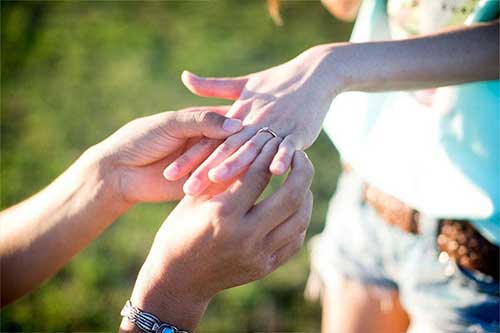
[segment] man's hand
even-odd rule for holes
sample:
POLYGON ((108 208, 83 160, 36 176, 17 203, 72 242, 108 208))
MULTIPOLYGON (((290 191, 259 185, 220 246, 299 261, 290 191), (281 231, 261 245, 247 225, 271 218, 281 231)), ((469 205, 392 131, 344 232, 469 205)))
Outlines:
POLYGON ((89 149, 67 170, 46 188, 27 200, 0 213, 0 253, 2 294, 0 302, 2 306, 20 297, 54 274, 79 251, 95 238, 134 203, 138 201, 151 201, 170 200, 182 197, 182 180, 171 183, 162 178, 162 169, 189 144, 189 140, 203 142, 202 137, 221 139, 241 129, 241 121, 228 119, 218 113, 225 114, 225 107, 191 108, 180 112, 167 112, 135 120, 124 126, 109 138, 89 149))
MULTIPOLYGON (((94 147, 106 166, 106 173, 111 176, 111 183, 118 197, 129 203, 133 203, 141 201, 165 201, 179 199, 183 196, 182 187, 185 177, 172 182, 168 181, 162 176, 163 170, 168 164, 195 143, 202 146, 215 148, 219 142, 207 139, 222 139, 239 131, 242 126, 240 120, 227 118, 223 116, 229 108, 221 105, 221 107, 195 107, 175 112, 166 112, 133 120, 121 128, 107 139, 94 147)), ((206 156, 197 156, 203 158, 206 156)))
MULTIPOLYGON (((229 185, 217 184, 198 197, 186 196, 168 217, 158 232, 149 255, 138 277, 131 300, 134 305, 156 315, 161 319, 184 329, 193 330, 213 295, 224 289, 240 285, 263 277, 271 272, 297 252, 303 242, 310 219, 312 204, 312 195, 309 189, 313 174, 313 167, 304 152, 295 152, 291 171, 286 181, 276 192, 257 204, 257 200, 267 185, 270 177, 269 166, 279 144, 280 139, 272 139, 264 147, 260 154, 245 173, 235 182, 229 185)), ((127 331, 131 327, 124 321, 121 328, 127 331)))

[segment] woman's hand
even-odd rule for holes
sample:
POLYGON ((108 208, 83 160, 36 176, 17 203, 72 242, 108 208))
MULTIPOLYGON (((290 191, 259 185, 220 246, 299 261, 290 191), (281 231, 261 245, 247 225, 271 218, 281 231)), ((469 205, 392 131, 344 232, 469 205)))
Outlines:
POLYGON ((163 169, 189 147, 199 142, 204 143, 208 138, 215 139, 223 139, 240 130, 242 126, 240 121, 236 119, 230 119, 223 116, 229 108, 221 105, 221 107, 195 107, 175 112, 166 112, 133 120, 121 128, 108 138, 91 149, 101 157, 112 180, 114 190, 125 202, 132 203, 143 201, 163 201, 179 199, 183 196, 182 188, 185 178, 180 178, 173 182, 167 181, 162 175, 163 169))
POLYGON ((281 175, 289 168, 294 151, 309 147, 319 135, 322 123, 332 99, 337 93, 342 84, 332 84, 333 73, 326 71, 322 65, 330 50, 322 46, 311 48, 285 64, 239 78, 201 78, 187 72, 183 73, 182 79, 184 83, 193 93, 202 96, 236 100, 227 114, 229 117, 241 119, 246 126, 242 131, 228 138, 205 160, 210 153, 213 146, 206 143, 195 145, 189 149, 166 169, 164 174, 167 179, 174 181, 183 177, 197 167, 184 186, 185 193, 198 196, 212 182, 225 182, 235 177, 245 169, 257 155, 264 144, 273 137, 269 132, 256 133, 260 128, 268 126, 283 140, 270 166, 270 171, 276 175, 281 175))
POLYGON ((284 139, 269 169, 275 174, 282 174, 287 170, 294 150, 306 148, 313 143, 319 132, 330 102, 340 92, 353 90, 367 92, 424 89, 470 82, 498 79, 499 67, 499 45, 498 38, 500 23, 496 21, 467 27, 450 28, 441 32, 407 39, 361 43, 330 44, 313 47, 286 63, 264 71, 237 78, 218 79, 200 78, 188 73, 183 75, 183 81, 190 90, 201 96, 224 98, 236 100, 227 115, 244 120, 246 128, 220 145, 206 161, 199 165, 210 152, 209 147, 196 145, 168 167, 165 171, 165 177, 171 181, 186 176, 192 169, 197 168, 183 187, 185 192, 193 195, 200 194, 211 182, 220 182, 235 176, 251 162, 265 142, 272 137, 268 132, 255 135, 259 128, 268 126, 284 139))
MULTIPOLYGON (((261 278, 273 271, 298 251, 303 242, 310 219, 312 207, 312 195, 309 189, 313 174, 313 167, 304 152, 297 152, 293 159, 292 170, 284 184, 275 192, 260 202, 256 202, 266 187, 270 178, 269 165, 279 145, 279 139, 272 139, 263 147, 262 151, 242 177, 232 184, 216 184, 199 197, 185 196, 164 222, 157 234, 147 259, 140 271, 131 299, 132 304, 182 329, 194 330, 211 298, 219 291, 261 278)), ((125 320, 122 324, 122 331, 132 329, 125 320)))

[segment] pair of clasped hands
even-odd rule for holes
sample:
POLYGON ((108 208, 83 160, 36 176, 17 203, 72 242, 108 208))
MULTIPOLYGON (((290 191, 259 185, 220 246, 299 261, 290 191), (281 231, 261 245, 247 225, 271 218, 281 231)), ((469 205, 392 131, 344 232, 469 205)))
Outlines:
MULTIPOLYGON (((191 91, 201 96, 235 100, 231 106, 199 107, 161 113, 133 120, 101 142, 89 148, 63 173, 44 189, 20 203, 0 212, 0 254, 2 292, 0 305, 4 306, 29 292, 59 271, 79 252, 136 203, 181 200, 157 232, 151 250, 139 272, 130 300, 132 305, 190 332, 195 329, 212 297, 219 291, 261 278, 273 271, 298 251, 303 243, 312 212, 312 195, 310 189, 314 168, 303 150, 313 142, 319 133, 324 115, 331 98, 321 85, 325 82, 319 70, 321 48, 313 48, 284 64, 240 78, 203 78, 184 72, 181 79, 191 91), (272 175, 282 175, 289 171, 287 178, 275 192, 258 202, 272 175)), ((124 320, 119 328, 123 331, 137 330, 130 321, 124 320)))
MULTIPOLYGON (((243 284, 263 277, 273 271, 298 251, 303 243, 311 215, 313 198, 310 189, 314 168, 303 150, 311 144, 319 133, 324 115, 305 112, 295 102, 307 93, 307 83, 296 80, 270 81, 271 77, 280 78, 280 66, 266 71, 239 78, 202 78, 188 72, 182 73, 182 81, 189 90, 200 96, 236 100, 231 106, 193 108, 146 117, 137 121, 154 126, 169 117, 177 118, 172 127, 163 128, 156 137, 145 136, 143 140, 136 140, 124 164, 128 166, 121 176, 122 193, 128 193, 127 201, 150 201, 182 199, 159 230, 150 253, 139 275, 131 300, 134 305, 153 312, 169 298, 169 312, 162 316, 169 320, 191 314, 192 320, 175 320, 182 327, 194 329, 211 297, 221 290, 243 284), (272 175, 282 175, 291 170, 281 188, 256 204, 272 175), (186 125, 183 118, 196 122, 196 127, 186 125), (135 151, 140 151, 141 159, 135 162, 135 151), (259 94, 258 88, 265 90, 267 94, 259 94), (278 92, 289 91, 290 97, 278 92), (148 169, 147 173, 137 171, 144 168, 148 169), (159 188, 150 184, 163 184, 159 188)), ((115 134, 117 142, 129 132, 132 137, 137 135, 133 122, 129 130, 126 126, 115 134)), ((324 99, 318 98, 315 102, 323 102, 325 110, 330 100, 325 94, 324 99)), ((297 73, 298 78, 305 73, 297 73)))

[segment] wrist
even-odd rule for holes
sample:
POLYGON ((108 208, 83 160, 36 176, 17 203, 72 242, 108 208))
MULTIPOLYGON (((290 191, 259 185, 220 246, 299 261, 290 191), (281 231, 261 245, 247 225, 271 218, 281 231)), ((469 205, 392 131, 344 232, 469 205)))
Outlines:
POLYGON ((117 217, 125 213, 132 205, 131 203, 126 201, 119 190, 119 178, 116 166, 112 163, 111 159, 103 154, 99 145, 95 145, 86 150, 80 157, 75 164, 79 171, 78 175, 82 178, 82 182, 85 182, 97 192, 93 196, 106 205, 109 211, 114 213, 117 217))
POLYGON ((315 91, 321 91, 323 97, 330 102, 334 98, 340 93, 349 89, 349 77, 346 75, 347 71, 345 68, 348 64, 348 60, 342 48, 348 43, 336 43, 334 44, 324 44, 315 46, 307 50, 298 57, 308 59, 306 65, 311 68, 311 81, 316 88, 315 91))
MULTIPOLYGON (((351 43, 333 44, 329 54, 325 61, 338 78, 341 83, 340 92, 351 91, 356 91, 371 92, 385 90, 389 77, 391 82, 397 82, 398 78, 390 73, 391 68, 398 68, 398 65, 386 66, 387 62, 387 51, 394 42, 366 42, 364 43, 351 43)), ((396 72, 405 74, 405 71, 400 70, 396 72)))
POLYGON ((324 80, 328 88, 334 95, 333 97, 343 92, 357 90, 358 86, 362 84, 361 78, 354 69, 356 58, 355 54, 356 50, 356 44, 350 43, 336 43, 332 44, 320 45, 322 54, 321 71, 325 76, 324 80))
MULTIPOLYGON (((212 297, 201 296, 195 293, 192 289, 188 289, 177 286, 174 280, 170 278, 168 268, 162 267, 161 272, 146 261, 139 274, 130 299, 133 305, 145 311, 153 314, 163 321, 175 326, 180 329, 194 332, 206 309, 212 297)), ((122 330, 129 331, 131 325, 124 320, 122 323, 122 330)))

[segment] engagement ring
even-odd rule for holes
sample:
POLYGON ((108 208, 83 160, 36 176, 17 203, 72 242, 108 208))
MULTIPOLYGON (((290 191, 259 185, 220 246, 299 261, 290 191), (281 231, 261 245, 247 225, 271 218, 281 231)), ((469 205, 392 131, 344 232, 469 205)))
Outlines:
POLYGON ((256 134, 257 134, 261 133, 266 132, 272 135, 273 137, 278 138, 279 136, 269 127, 262 127, 262 128, 258 130, 256 134))

